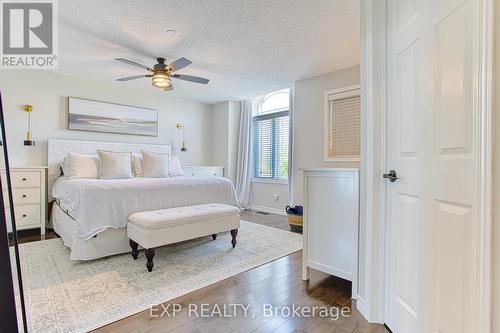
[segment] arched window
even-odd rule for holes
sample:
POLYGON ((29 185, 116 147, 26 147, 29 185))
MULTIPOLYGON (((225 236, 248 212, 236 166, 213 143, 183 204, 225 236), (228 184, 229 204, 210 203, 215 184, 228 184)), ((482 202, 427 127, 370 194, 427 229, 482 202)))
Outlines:
POLYGON ((269 94, 264 97, 259 104, 258 110, 258 114, 265 114, 282 111, 287 111, 289 107, 289 89, 285 90, 282 90, 275 92, 269 94))
POLYGON ((263 97, 258 104, 253 119, 253 154, 254 177, 275 180, 287 180, 288 174, 289 109, 289 89, 285 89, 268 94, 263 97))

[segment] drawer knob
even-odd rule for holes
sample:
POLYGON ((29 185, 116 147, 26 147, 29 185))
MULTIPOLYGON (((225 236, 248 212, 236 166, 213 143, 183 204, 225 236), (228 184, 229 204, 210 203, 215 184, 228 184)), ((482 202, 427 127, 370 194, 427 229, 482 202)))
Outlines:
POLYGON ((22 178, 22 181, 27 181, 27 178, 22 178))
POLYGON ((25 214, 23 214, 22 217, 25 218, 28 216, 25 214))
POLYGON ((23 193, 22 198, 26 198, 27 196, 28 195, 24 194, 23 193))

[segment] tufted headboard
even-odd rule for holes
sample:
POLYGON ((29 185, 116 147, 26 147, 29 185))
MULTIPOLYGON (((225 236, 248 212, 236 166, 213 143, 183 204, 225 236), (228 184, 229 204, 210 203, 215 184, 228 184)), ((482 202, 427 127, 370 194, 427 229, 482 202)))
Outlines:
POLYGON ((157 144, 127 143, 106 142, 56 139, 48 139, 48 193, 49 201, 52 201, 52 189, 55 182, 61 174, 60 165, 64 158, 70 152, 75 152, 85 154, 96 154, 99 149, 112 151, 131 152, 140 153, 141 150, 145 150, 160 153, 171 153, 171 145, 157 144))

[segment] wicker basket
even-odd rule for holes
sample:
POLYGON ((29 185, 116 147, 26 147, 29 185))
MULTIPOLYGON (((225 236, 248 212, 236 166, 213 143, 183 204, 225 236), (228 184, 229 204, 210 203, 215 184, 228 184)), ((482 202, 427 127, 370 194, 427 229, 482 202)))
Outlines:
POLYGON ((287 214, 288 216, 288 222, 290 226, 291 231, 296 232, 302 232, 303 222, 303 215, 287 214))

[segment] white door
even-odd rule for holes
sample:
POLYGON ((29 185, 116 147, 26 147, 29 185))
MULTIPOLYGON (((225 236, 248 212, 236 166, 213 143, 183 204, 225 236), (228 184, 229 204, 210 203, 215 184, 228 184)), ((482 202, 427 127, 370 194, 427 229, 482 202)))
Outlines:
POLYGON ((478 103, 479 97, 477 68, 478 32, 479 0, 388 0, 388 113, 387 130, 388 168, 396 171, 398 179, 394 182, 387 180, 387 236, 386 323, 394 333, 463 333, 476 332, 473 326, 477 285, 475 279, 477 260, 477 170, 478 103))

